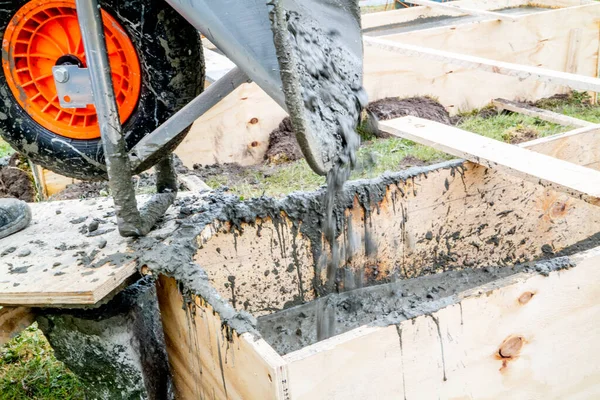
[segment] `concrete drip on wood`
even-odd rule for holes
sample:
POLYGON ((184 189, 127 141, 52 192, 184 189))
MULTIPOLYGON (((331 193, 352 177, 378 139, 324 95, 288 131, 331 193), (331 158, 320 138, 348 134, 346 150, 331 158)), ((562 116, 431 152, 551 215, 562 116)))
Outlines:
POLYGON ((296 351, 322 340, 318 335, 319 313, 322 307, 321 303, 326 303, 328 310, 333 310, 332 315, 334 319, 329 337, 341 334, 362 326, 383 326, 396 325, 403 321, 423 315, 428 315, 450 305, 460 303, 459 293, 523 272, 535 272, 547 276, 554 271, 570 268, 572 264, 568 257, 559 257, 550 260, 511 267, 502 267, 496 266, 479 269, 467 269, 459 271, 451 271, 343 292, 330 294, 318 300, 258 318, 258 329, 263 338, 281 355, 296 351))
MULTIPOLYGON (((202 237, 211 236, 216 232, 230 232, 236 246, 237 238, 243 235, 244 227, 258 226, 260 237, 260 221, 270 220, 277 230, 291 220, 292 238, 300 234, 309 241, 314 263, 312 267, 315 272, 311 287, 304 287, 299 296, 284 305, 284 309, 301 306, 312 298, 305 295, 312 292, 315 299, 332 294, 329 299, 342 303, 353 295, 337 293, 352 279, 344 281, 346 270, 341 267, 332 287, 328 287, 322 277, 323 259, 321 254, 327 254, 328 249, 323 240, 322 221, 325 216, 321 205, 325 189, 312 193, 295 193, 283 199, 260 198, 241 202, 237 197, 221 192, 203 198, 194 196, 178 200, 177 205, 182 213, 189 216, 162 241, 155 238, 142 238, 133 244, 139 257, 139 265, 146 265, 155 272, 175 278, 179 283, 181 291, 192 305, 194 296, 199 296, 209 303, 220 316, 225 325, 239 334, 247 332, 258 334, 256 316, 242 310, 236 310, 211 283, 207 272, 202 269, 201 260, 194 262, 195 255, 201 251, 206 242, 202 237)), ((510 261, 503 266, 471 271, 449 271, 445 274, 422 278, 418 281, 398 281, 419 276, 408 276, 398 267, 384 279, 370 281, 354 278, 355 288, 377 284, 387 284, 378 289, 365 288, 357 296, 382 296, 375 292, 388 293, 397 290, 408 292, 411 285, 416 285, 414 297, 399 299, 398 310, 393 318, 410 318, 410 304, 418 304, 418 298, 423 297, 427 300, 437 300, 445 294, 449 296, 466 287, 459 282, 466 277, 474 280, 473 286, 494 280, 498 276, 522 271, 522 267, 510 268, 510 261), (439 294, 422 291, 430 280, 441 282, 455 281, 444 285, 439 294), (435 299, 426 299, 429 293, 435 299)), ((341 240, 340 234, 346 230, 348 222, 345 211, 359 204, 365 213, 365 220, 378 211, 379 204, 386 195, 388 187, 440 169, 449 169, 458 174, 463 174, 463 161, 456 160, 432 166, 414 168, 394 174, 388 174, 376 179, 351 182, 347 185, 343 194, 337 198, 334 213, 336 224, 336 237, 341 240)), ((420 275, 429 274, 445 270, 444 263, 448 261, 441 257, 438 264, 422 269, 420 275)), ((296 345, 282 344, 282 351, 312 341, 310 333, 304 339, 296 340, 296 345)), ((356 321, 340 325, 340 329, 348 329, 365 321, 357 317, 356 321)), ((233 273, 227 283, 243 284, 233 273)), ((440 308, 442 304, 429 302, 421 307, 440 308)), ((597 240, 591 240, 586 243, 587 249, 596 246, 597 240)), ((540 253, 542 258, 552 258, 552 249, 547 253, 540 253)), ((238 299, 236 307, 241 309, 243 305, 238 299)), ((572 251, 582 251, 581 245, 572 251)), ((367 308, 365 314, 375 311, 367 308)), ((298 327, 301 331, 313 329, 298 327)), ((387 323, 384 319, 378 323, 387 323)))

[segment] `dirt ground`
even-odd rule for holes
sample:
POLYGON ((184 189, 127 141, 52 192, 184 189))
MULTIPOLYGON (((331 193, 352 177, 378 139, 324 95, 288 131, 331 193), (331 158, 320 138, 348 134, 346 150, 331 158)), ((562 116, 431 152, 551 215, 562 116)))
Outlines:
POLYGON ((446 110, 439 102, 429 97, 413 97, 404 99, 392 98, 386 98, 370 103, 367 107, 367 111, 373 114, 377 119, 382 121, 406 116, 412 116, 427 119, 449 125, 453 124, 449 114, 446 110))
POLYGON ((277 164, 299 160, 303 157, 302 152, 295 137, 290 118, 286 117, 274 131, 270 135, 268 150, 265 155, 265 159, 272 164, 277 164))
POLYGON ((0 168, 0 198, 16 198, 27 202, 31 202, 35 201, 35 191, 30 177, 28 173, 16 167, 11 166, 8 166, 0 168))
POLYGON ((8 159, 6 165, 0 166, 0 198, 16 198, 23 201, 30 202, 34 202, 36 199, 36 191, 30 174, 21 168, 23 167, 23 162, 17 154, 15 154, 8 159))

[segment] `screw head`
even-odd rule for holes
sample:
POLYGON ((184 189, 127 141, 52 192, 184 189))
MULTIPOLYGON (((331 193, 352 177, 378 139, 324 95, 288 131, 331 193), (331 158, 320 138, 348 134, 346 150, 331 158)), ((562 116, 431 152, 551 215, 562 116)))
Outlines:
POLYGON ((55 79, 58 83, 66 83, 69 79, 69 74, 67 69, 65 68, 57 68, 53 71, 53 75, 55 79))

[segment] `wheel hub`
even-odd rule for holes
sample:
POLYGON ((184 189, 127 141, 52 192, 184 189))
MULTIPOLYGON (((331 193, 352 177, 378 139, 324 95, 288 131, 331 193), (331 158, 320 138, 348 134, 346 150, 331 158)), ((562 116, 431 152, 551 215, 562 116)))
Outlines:
MULTIPOLYGON (((52 67, 60 65, 78 65, 81 69, 87 65, 78 23, 74 0, 33 0, 22 7, 11 20, 5 32, 3 40, 2 64, 7 83, 17 101, 37 123, 56 134, 67 138, 88 140, 100 138, 100 132, 94 107, 71 109, 61 107, 59 101, 52 71, 52 67)), ((125 31, 113 17, 103 10, 102 14, 109 58, 121 123, 125 122, 133 113, 137 105, 141 89, 141 69, 135 48, 125 31)))

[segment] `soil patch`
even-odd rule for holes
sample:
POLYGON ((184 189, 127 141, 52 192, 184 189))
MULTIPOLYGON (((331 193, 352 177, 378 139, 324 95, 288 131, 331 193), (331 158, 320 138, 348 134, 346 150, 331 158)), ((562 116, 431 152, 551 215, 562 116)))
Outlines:
POLYGON ((285 117, 276 130, 271 132, 269 140, 269 146, 264 158, 271 164, 279 164, 294 161, 301 159, 303 155, 293 130, 290 117, 285 117))
POLYGON ((570 94, 566 93, 567 94, 556 94, 552 96, 545 98, 539 100, 535 102, 527 102, 526 104, 539 108, 550 109, 563 104, 568 103, 572 100, 570 94))
POLYGON ((35 191, 33 183, 30 178, 29 174, 15 167, 8 166, 0 168, 0 198, 16 198, 23 201, 30 202, 35 202, 35 191))
POLYGON ((427 164, 423 161, 413 156, 407 156, 400 162, 399 167, 400 170, 405 169, 412 167, 419 166, 423 166, 427 164))
POLYGON ((414 97, 401 99, 400 98, 386 98, 370 103, 367 107, 368 112, 372 113, 378 120, 387 120, 407 116, 412 116, 427 119, 449 125, 451 125, 451 119, 449 114, 445 108, 437 101, 429 97, 414 97))
POLYGON ((104 196, 108 193, 108 182, 101 181, 103 182, 79 182, 68 185, 65 189, 51 197, 50 200, 71 200, 93 198, 104 196))
POLYGON ((200 178, 205 181, 218 177, 225 177, 229 178, 233 177, 238 176, 246 172, 250 167, 244 167, 237 163, 227 163, 223 164, 218 164, 208 165, 204 166, 200 164, 195 164, 192 171, 189 171, 200 178))
POLYGON ((507 138, 509 143, 513 144, 517 144, 533 140, 538 138, 539 136, 538 132, 534 130, 526 128, 520 128, 518 129, 514 129, 507 133, 507 138))

